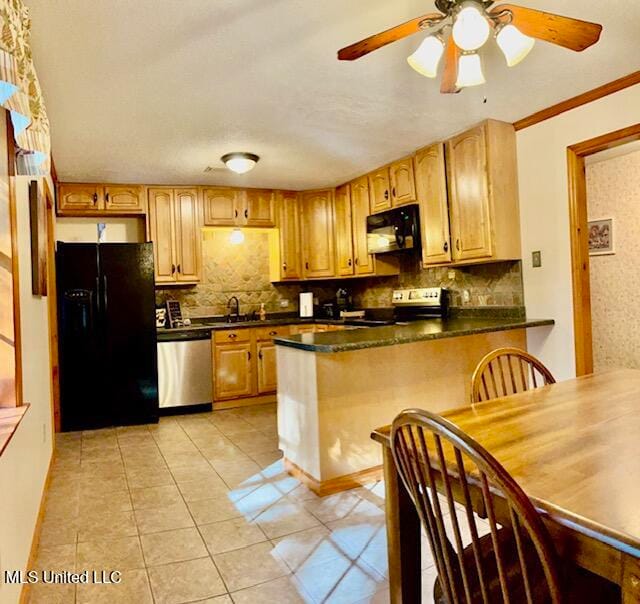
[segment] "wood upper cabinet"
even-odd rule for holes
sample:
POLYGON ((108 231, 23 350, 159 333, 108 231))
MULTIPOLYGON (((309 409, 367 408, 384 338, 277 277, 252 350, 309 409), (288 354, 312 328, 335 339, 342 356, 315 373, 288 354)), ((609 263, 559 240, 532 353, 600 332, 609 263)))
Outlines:
POLYGON ((256 394, 256 388, 253 368, 252 347, 251 341, 234 343, 215 344, 213 348, 214 354, 214 400, 221 400, 248 397, 256 394))
POLYGON ((335 195, 335 218, 336 258, 337 272, 339 276, 349 276, 354 274, 353 244, 352 233, 352 209, 350 189, 348 184, 336 188, 335 195))
POLYGON ((412 157, 408 157, 392 163, 389 168, 392 204, 394 207, 409 203, 415 202, 416 198, 416 190, 412 157))
POLYGON ((104 210, 104 203, 102 187, 100 185, 90 184, 60 183, 58 190, 58 214, 64 214, 83 213, 94 212, 104 210))
POLYGON ((144 214, 146 210, 144 191, 144 187, 139 185, 94 184, 66 183, 60 183, 58 187, 58 197, 57 214, 62 215, 74 216, 95 215, 137 215, 144 214))
POLYGON ((174 203, 175 211, 174 215, 175 225, 174 231, 175 237, 176 261, 177 266, 176 281, 182 283, 194 283, 200 281, 202 268, 200 206, 198 202, 198 189, 176 189, 174 193, 174 203))
POLYGON ((437 143, 417 152, 414 159, 417 198, 420 205, 420 211, 422 238, 422 258, 424 266, 451 262, 451 257, 446 175, 444 147, 443 143, 437 143))
POLYGON ((384 167, 369 174, 370 213, 374 213, 390 209, 392 206, 390 187, 389 172, 388 167, 384 167))
POLYGON ((302 266, 301 239, 300 210, 299 194, 291 191, 280 191, 276 195, 279 216, 280 258, 280 277, 284 280, 299 280, 303 277, 302 266))
POLYGON ((356 275, 366 275, 375 273, 375 261, 373 255, 368 254, 366 220, 370 210, 369 187, 369 180, 367 176, 363 176, 352 182, 350 187, 351 191, 352 236, 353 240, 354 258, 354 269, 356 275))
POLYGON ((257 359, 257 390, 258 394, 264 394, 276 392, 277 388, 277 376, 276 353, 276 348, 272 341, 270 342, 260 341, 256 343, 257 359))
POLYGON ((201 253, 201 211, 197 189, 151 188, 148 192, 149 211, 148 215, 149 235, 154 244, 154 253, 156 284, 175 284, 198 283, 201 279, 202 264, 201 253))
POLYGON ((235 189, 219 187, 203 188, 204 224, 207 226, 235 226, 239 217, 240 207, 239 196, 241 192, 235 189))
POLYGON ((304 263, 303 268, 304 278, 326 278, 335 276, 334 215, 334 190, 326 190, 308 191, 301 194, 301 211, 302 217, 301 228, 304 263))
POLYGON ((244 205, 241 214, 240 219, 244 225, 254 227, 275 227, 275 221, 274 194, 272 190, 256 189, 248 189, 243 193, 244 205))
POLYGON ((172 189, 149 189, 148 194, 148 229, 149 237, 154 246, 155 283, 159 284, 176 283, 176 267, 174 243, 174 193, 172 189))
POLYGON ((123 214, 131 213, 132 214, 138 214, 145 213, 145 200, 143 187, 138 185, 104 185, 104 202, 106 211, 123 214))
POLYGON ((446 147, 446 156, 449 193, 449 204, 452 246, 453 261, 521 259, 515 131, 512 124, 487 119, 483 124, 448 141, 446 147))
POLYGON ((447 161, 449 173, 451 224, 453 247, 452 253, 454 260, 474 259, 492 256, 491 217, 487 168, 487 146, 484 126, 479 126, 454 138, 447 142, 447 161))

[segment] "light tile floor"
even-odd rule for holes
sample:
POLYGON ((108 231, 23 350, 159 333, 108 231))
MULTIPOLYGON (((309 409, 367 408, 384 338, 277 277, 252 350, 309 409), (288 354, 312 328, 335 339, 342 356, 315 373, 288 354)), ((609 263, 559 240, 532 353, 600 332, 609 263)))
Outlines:
MULTIPOLYGON (((320 499, 284 471, 277 442, 275 405, 262 406, 160 419, 160 424, 59 435, 36 565, 37 570, 120 571, 123 579, 118 585, 35 585, 30 587, 30 603, 83 604, 119 604, 246 603, 257 604, 305 602, 357 603, 389 601, 387 571, 383 484, 379 483, 320 499)), ((430 602, 436 574, 428 548, 423 547, 423 602, 430 602)))

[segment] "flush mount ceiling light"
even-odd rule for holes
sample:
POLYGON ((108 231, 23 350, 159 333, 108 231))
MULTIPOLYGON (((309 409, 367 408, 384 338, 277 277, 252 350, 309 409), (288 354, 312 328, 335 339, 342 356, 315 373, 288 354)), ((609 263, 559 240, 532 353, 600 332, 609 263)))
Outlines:
POLYGON ((338 60, 352 61, 386 45, 421 31, 428 30, 429 34, 407 61, 412 68, 426 77, 435 78, 441 58, 445 57, 441 93, 455 93, 466 87, 485 83, 479 50, 487 43, 492 31, 509 67, 516 65, 524 59, 533 48, 535 39, 546 41, 580 53, 599 40, 602 29, 601 25, 511 4, 500 4, 494 7, 494 0, 435 0, 435 6, 440 12, 422 16, 343 48, 338 53, 338 60))
POLYGON ((228 169, 238 174, 243 174, 252 170, 260 159, 259 156, 252 153, 242 152, 235 152, 226 154, 221 157, 221 161, 225 164, 228 169))

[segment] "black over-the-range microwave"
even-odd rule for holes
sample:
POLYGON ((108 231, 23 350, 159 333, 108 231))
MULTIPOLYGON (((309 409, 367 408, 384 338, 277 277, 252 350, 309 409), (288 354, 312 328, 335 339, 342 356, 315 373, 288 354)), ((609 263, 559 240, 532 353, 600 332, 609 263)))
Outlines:
POLYGON ((372 254, 389 253, 420 248, 419 204, 411 204, 383 212, 367 216, 367 243, 368 253, 372 254))

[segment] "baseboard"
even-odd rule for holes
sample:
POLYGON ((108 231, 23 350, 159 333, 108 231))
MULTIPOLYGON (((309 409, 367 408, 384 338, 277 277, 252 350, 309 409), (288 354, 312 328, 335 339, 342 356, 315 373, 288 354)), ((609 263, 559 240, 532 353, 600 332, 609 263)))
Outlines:
POLYGON ((223 401, 214 401, 213 406, 213 411, 220 410, 231 409, 235 408, 273 403, 277 401, 277 393, 238 399, 234 399, 223 401))
POLYGON ((289 474, 297 479, 319 496, 323 497, 328 495, 362 486, 374 482, 382 480, 383 476, 383 466, 381 465, 370 468, 346 475, 337 477, 324 481, 320 481, 303 470, 293 462, 284 458, 284 467, 289 474))
MULTIPOLYGON (((39 509, 34 530, 30 552, 27 564, 27 570, 34 568, 40 541, 41 528, 45 512, 45 502, 51 479, 51 472, 55 456, 55 439, 54 444, 42 491, 39 509)), ((27 604, 28 600, 29 583, 22 585, 19 604, 27 604)))

